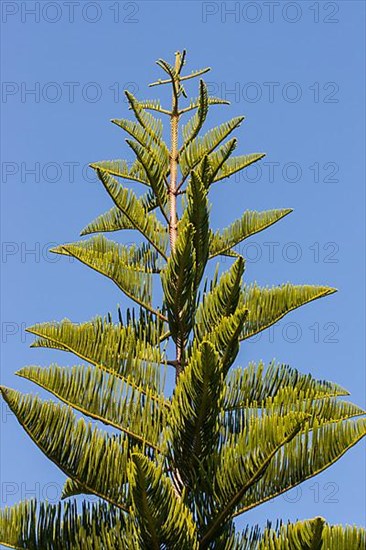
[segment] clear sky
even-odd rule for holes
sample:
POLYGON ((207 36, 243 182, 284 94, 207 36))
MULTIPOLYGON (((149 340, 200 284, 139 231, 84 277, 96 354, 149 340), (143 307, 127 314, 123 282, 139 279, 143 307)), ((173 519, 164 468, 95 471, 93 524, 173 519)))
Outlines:
MULTIPOLYGON (((272 285, 283 282, 325 284, 339 288, 339 293, 291 313, 276 327, 244 345, 237 362, 243 366, 250 360, 277 360, 349 388, 352 401, 365 406, 364 291, 364 149, 364 27, 365 5, 363 1, 317 2, 168 2, 160 1, 119 2, 108 0, 100 2, 1 2, 2 13, 2 233, 2 383, 26 391, 38 391, 36 387, 12 374, 24 364, 78 363, 73 356, 29 347, 32 340, 23 327, 42 321, 61 320, 85 321, 129 303, 111 282, 82 265, 46 252, 53 244, 78 240, 79 231, 92 219, 109 208, 111 202, 86 166, 90 161, 130 157, 122 131, 108 122, 111 118, 126 117, 127 109, 122 92, 127 86, 138 98, 158 98, 159 88, 148 89, 146 85, 162 75, 154 62, 161 56, 172 63, 174 50, 187 48, 187 71, 209 65, 214 69, 206 77, 212 95, 220 95, 232 101, 231 107, 212 107, 208 127, 242 113, 247 119, 237 132, 239 153, 266 152, 267 156, 261 166, 230 182, 221 182, 211 194, 213 227, 227 226, 246 209, 292 207, 295 211, 274 227, 252 238, 243 249, 247 259, 246 280, 272 285)), ((322 475, 240 519, 240 525, 279 518, 292 520, 322 515, 330 522, 365 524, 365 446, 361 443, 322 475)), ((1 414, 1 507, 32 496, 56 501, 65 477, 39 452, 2 403, 1 414)), ((132 240, 130 234, 109 236, 124 242, 132 240)), ((196 83, 189 87, 189 96, 196 96, 196 83)))

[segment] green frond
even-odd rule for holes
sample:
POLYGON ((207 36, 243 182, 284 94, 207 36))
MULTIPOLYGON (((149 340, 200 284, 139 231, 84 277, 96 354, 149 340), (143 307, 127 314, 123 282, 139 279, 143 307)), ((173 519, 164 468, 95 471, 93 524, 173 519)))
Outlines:
POLYGON ((109 210, 96 218, 85 227, 80 233, 81 236, 89 235, 89 234, 101 232, 111 232, 121 230, 134 230, 135 226, 131 222, 129 219, 118 207, 114 206, 109 210))
MULTIPOLYGON (((159 207, 159 202, 152 189, 150 189, 150 191, 139 196, 139 201, 141 202, 145 209, 148 213, 159 207)), ((169 208, 167 203, 164 208, 165 214, 165 218, 168 219, 169 215, 169 208)), ((163 226, 165 231, 166 228, 163 226)))
POLYGON ((92 493, 86 488, 77 481, 72 479, 73 478, 67 478, 62 489, 61 496, 61 500, 70 499, 68 498, 80 495, 91 495, 92 493))
POLYGON ((316 398, 328 398, 349 395, 349 392, 337 384, 323 380, 318 380, 314 378, 309 374, 302 374, 297 370, 286 365, 278 364, 273 361, 266 368, 262 361, 257 364, 252 362, 245 369, 239 368, 233 369, 229 374, 226 380, 225 388, 224 407, 225 410, 232 410, 243 407, 251 408, 254 407, 261 407, 261 404, 267 400, 275 398, 289 388, 305 395, 311 394, 316 398))
MULTIPOLYGON (((116 118, 112 119, 113 124, 114 124, 126 132, 132 137, 154 158, 155 162, 160 162, 160 159, 165 159, 165 164, 168 165, 169 159, 169 150, 164 142, 161 138, 162 130, 162 125, 161 120, 156 119, 149 113, 145 112, 145 115, 143 109, 135 104, 134 114, 139 117, 138 123, 125 118, 116 118), (146 122, 146 117, 150 117, 152 125, 150 127, 146 122), (142 125, 140 121, 145 122, 142 125)), ((139 160, 140 165, 144 166, 140 159, 139 160)))
MULTIPOLYGON (((198 108, 200 104, 200 97, 196 97, 198 98, 192 99, 190 101, 190 105, 180 110, 179 113, 181 115, 190 111, 198 108)), ((230 102, 221 98, 213 97, 214 96, 209 96, 207 101, 209 106, 214 105, 228 105, 231 103, 230 102)))
POLYGON ((196 166, 195 171, 198 175, 202 181, 206 190, 209 188, 210 179, 212 171, 212 168, 210 159, 209 155, 205 155, 199 164, 196 166))
POLYGON ((240 341, 240 335, 248 315, 248 310, 244 307, 238 307, 232 315, 222 318, 218 325, 205 335, 206 339, 213 344, 215 348, 218 352, 222 363, 225 375, 235 360, 239 351, 240 341))
POLYGON ((165 360, 158 346, 147 342, 143 335, 139 337, 132 326, 115 325, 99 316, 91 321, 85 323, 75 324, 67 319, 60 322, 36 324, 26 330, 39 337, 33 347, 50 347, 71 352, 80 358, 105 371, 120 378, 130 385, 143 392, 149 389, 160 396, 163 390, 159 364, 165 360))
POLYGON ((293 524, 289 523, 283 525, 277 530, 269 528, 265 530, 263 537, 259 543, 258 550, 328 550, 362 550, 366 545, 366 533, 364 529, 354 526, 328 525, 323 518, 318 517, 310 520, 300 521, 293 524))
POLYGON ((117 159, 119 160, 108 160, 91 163, 90 165, 95 171, 101 170, 113 176, 119 177, 125 179, 138 182, 143 184, 146 186, 150 186, 150 183, 146 175, 146 173, 142 165, 137 161, 134 162, 130 168, 129 167, 127 161, 117 159))
POLYGON ((190 173, 201 161, 205 155, 210 155, 231 133, 235 129, 240 126, 241 122, 245 119, 241 115, 240 117, 236 117, 227 122, 225 122, 210 130, 203 137, 196 137, 182 153, 180 156, 180 167, 184 178, 186 178, 190 173))
POLYGON ((219 356, 211 343, 204 341, 193 351, 188 364, 180 375, 174 393, 168 419, 171 431, 171 438, 172 459, 185 483, 189 485, 196 483, 200 476, 199 471, 200 463, 214 452, 218 442, 219 431, 217 420, 220 409, 220 400, 223 384, 223 371, 219 356))
MULTIPOLYGON (((161 341, 160 337, 167 327, 166 322, 160 319, 157 319, 155 315, 140 307, 138 310, 134 309, 134 308, 126 310, 126 322, 123 321, 120 309, 118 307, 119 321, 120 325, 128 327, 131 327, 138 339, 143 340, 151 345, 160 349, 161 341)), ((110 323, 112 318, 107 318, 110 323)))
POLYGON ((293 211, 290 209, 275 209, 260 212, 247 210, 243 215, 229 226, 221 231, 217 231, 212 237, 210 241, 210 259, 220 254, 224 254, 244 240, 252 235, 261 231, 272 225, 293 211))
POLYGON ((179 76, 179 71, 177 71, 175 67, 174 67, 163 59, 159 58, 156 62, 156 64, 160 67, 167 73, 170 78, 167 80, 163 80, 159 79, 156 83, 152 83, 148 85, 151 87, 160 84, 169 83, 172 81, 178 80, 179 76))
POLYGON ((169 168, 169 157, 160 151, 155 151, 142 145, 138 142, 127 139, 127 143, 136 155, 139 161, 143 167, 151 187, 157 199, 162 212, 165 214, 164 206, 166 205, 168 199, 166 174, 169 168))
POLYGON ((87 240, 83 240, 72 243, 68 243, 54 247, 50 251, 58 254, 73 256, 91 267, 100 265, 104 266, 96 270, 106 272, 111 268, 107 266, 115 266, 116 273, 121 268, 127 267, 139 272, 146 273, 159 273, 164 265, 157 251, 150 245, 145 243, 139 246, 135 244, 128 246, 109 240, 102 235, 98 235, 87 240))
POLYGON ((241 303, 248 308, 249 312, 243 331, 241 335, 241 339, 246 339, 262 331, 275 323, 291 311, 321 297, 327 296, 336 292, 336 289, 324 286, 298 285, 293 285, 288 283, 275 287, 260 287, 256 284, 250 285, 245 287, 241 299, 241 303))
MULTIPOLYGON (((110 232, 122 230, 135 230, 136 228, 127 215, 122 212, 116 205, 109 210, 96 218, 91 222, 81 231, 80 235, 83 236, 93 233, 102 232, 110 232)), ((146 214, 158 207, 155 195, 151 191, 141 196, 138 200, 145 207, 146 214)), ((161 235, 159 235, 159 241, 162 242, 167 241, 167 229, 161 225, 161 235)))
POLYGON ((233 314, 238 306, 241 286, 241 282, 244 270, 244 260, 240 257, 232 265, 230 269, 221 276, 217 284, 214 284, 210 292, 204 294, 201 302, 196 309, 194 328, 194 335, 196 340, 200 341, 219 324, 223 317, 228 317, 233 314))
POLYGON ((171 480, 165 475, 161 466, 157 466, 140 453, 134 453, 130 462, 128 479, 131 487, 132 511, 139 536, 140 550, 159 550, 163 548, 174 548, 184 550, 198 550, 198 542, 195 524, 191 514, 182 497, 177 495, 171 480))
POLYGON ((325 524, 325 520, 321 516, 309 521, 304 521, 293 524, 282 525, 278 531, 270 529, 266 529, 262 540, 259 546, 262 550, 265 550, 269 545, 273 548, 283 549, 283 542, 288 548, 292 548, 315 550, 323 548, 323 538, 322 536, 325 524))
POLYGON ((267 415, 265 411, 251 417, 248 424, 239 436, 223 445, 220 450, 219 465, 215 480, 216 486, 216 493, 219 501, 223 505, 229 504, 235 507, 234 498, 237 504, 245 493, 261 476, 268 465, 279 449, 294 438, 308 418, 308 415, 298 412, 281 415, 267 415))
MULTIPOLYGON (((227 438, 234 434, 241 434, 244 429, 248 429, 252 416, 256 416, 260 410, 267 415, 281 415, 293 412, 301 412, 309 416, 306 430, 312 429, 313 425, 317 426, 347 419, 366 414, 362 408, 347 401, 339 400, 334 397, 335 388, 330 383, 326 385, 332 389, 325 390, 319 382, 303 375, 299 377, 299 383, 293 386, 287 385, 260 401, 248 401, 231 409, 227 407, 227 395, 226 390, 224 396, 225 402, 224 406, 225 412, 221 417, 222 431, 222 437, 227 438)), ((233 402, 237 401, 234 396, 233 402)), ((241 394, 240 389, 237 393, 241 394)))
POLYGON ((46 502, 38 504, 35 500, 26 501, 0 511, 0 544, 10 548, 21 550, 94 550, 98 548, 113 548, 117 550, 122 550, 128 547, 137 550, 138 546, 134 541, 127 517, 117 508, 102 502, 94 504, 83 504, 79 513, 76 501, 53 505, 46 502))
POLYGON ((285 445, 281 449, 272 459, 262 478, 246 492, 235 514, 239 514, 279 495, 323 471, 336 462, 349 449, 366 435, 366 418, 360 418, 321 424, 315 420, 311 424, 302 429, 299 434, 285 445))
POLYGON ((248 538, 251 533, 248 526, 244 533, 236 532, 231 521, 230 527, 226 526, 216 535, 215 540, 215 544, 218 549, 227 550, 254 550, 256 546, 253 546, 253 540, 248 538))
POLYGON ((212 69, 209 67, 205 67, 207 68, 192 71, 189 75, 187 75, 180 77, 180 80, 183 81, 197 77, 202 75, 210 71, 212 69))
POLYGON ((182 70, 186 63, 186 60, 187 50, 185 49, 184 48, 182 52, 176 52, 175 55, 178 56, 178 72, 180 76, 182 70))
POLYGON ((325 525, 322 535, 323 543, 323 548, 332 548, 332 550, 362 550, 366 545, 366 532, 364 528, 359 528, 355 526, 346 525, 345 527, 341 525, 325 525))
POLYGON ((165 259, 166 257, 166 251, 168 244, 168 236, 165 228, 153 213, 148 213, 144 204, 135 194, 132 190, 125 188, 116 180, 106 172, 102 170, 98 170, 97 172, 100 179, 109 194, 118 208, 128 219, 134 226, 165 259))
POLYGON ((127 509, 127 491, 126 478, 128 455, 128 439, 118 436, 109 436, 104 432, 93 427, 83 419, 77 420, 73 412, 68 406, 60 405, 52 401, 43 401, 32 395, 23 395, 16 391, 1 386, 2 395, 19 422, 40 450, 68 476, 78 481, 92 493, 122 509, 127 509), (114 467, 118 463, 118 468, 114 467))
MULTIPOLYGON (((165 143, 160 139, 158 122, 162 122, 155 119, 156 122, 152 128, 143 126, 138 122, 131 121, 127 119, 113 119, 112 122, 116 125, 121 128, 137 141, 132 143, 138 143, 143 150, 147 152, 154 160, 155 164, 160 164, 161 161, 163 166, 167 167, 169 162, 169 151, 165 143), (155 126, 157 129, 158 133, 153 132, 155 126)), ((151 181, 146 171, 145 165, 138 156, 138 161, 143 167, 148 177, 149 184, 151 185, 151 181)), ((150 116, 153 120, 153 116, 146 112, 146 115, 150 116)))
POLYGON ((164 80, 160 79, 157 81, 149 84, 149 87, 151 87, 159 85, 173 83, 173 93, 176 98, 177 99, 181 94, 185 97, 187 97, 185 90, 180 81, 181 80, 180 75, 181 65, 178 70, 163 59, 160 59, 155 62, 168 74, 170 78, 164 80))
POLYGON ((233 516, 238 505, 249 490, 254 485, 262 478, 273 458, 281 448, 295 437, 308 416, 300 413, 293 413, 288 415, 277 417, 263 415, 251 418, 249 429, 236 439, 235 443, 228 443, 221 448, 215 479, 214 492, 218 501, 214 516, 211 522, 207 527, 202 539, 203 547, 207 547, 225 522, 233 516))
POLYGON ((175 248, 168 260, 167 266, 162 272, 161 277, 165 301, 168 313, 168 318, 169 326, 173 339, 179 345, 183 345, 187 338, 192 328, 195 303, 194 283, 195 279, 195 258, 193 238, 194 238, 194 227, 183 218, 178 225, 178 236, 175 248))
POLYGON ((169 151, 166 145, 162 140, 163 132, 163 125, 161 120, 156 118, 146 111, 142 105, 133 95, 133 94, 126 90, 125 92, 130 108, 133 112, 136 118, 139 123, 144 129, 159 146, 164 148, 167 155, 169 156, 169 151))
POLYGON ((181 51, 183 52, 175 52, 175 67, 172 66, 164 60, 160 58, 155 63, 162 68, 170 77, 170 79, 166 80, 159 79, 158 81, 148 85, 153 86, 160 84, 169 83, 169 82, 178 80, 182 69, 185 64, 186 50, 181 51))
POLYGON ((208 173, 209 177, 205 182, 206 187, 208 188, 224 164, 225 164, 236 148, 237 142, 235 137, 224 144, 218 149, 211 153, 208 159, 210 168, 208 173))
POLYGON ((159 99, 154 99, 150 100, 139 100, 139 104, 143 109, 156 111, 162 114, 171 115, 171 113, 169 110, 165 109, 162 107, 159 99))
POLYGON ((189 222, 193 225, 194 229, 193 241, 195 252, 195 280, 194 286, 197 290, 200 283, 208 260, 209 246, 209 210, 206 190, 199 176, 193 170, 187 190, 187 197, 188 203, 186 212, 189 222))
POLYGON ((252 164, 262 159, 266 155, 263 153, 252 153, 252 154, 236 156, 236 157, 229 158, 216 174, 215 178, 212 183, 214 183, 229 177, 234 174, 246 168, 252 164))
POLYGON ((208 95, 207 88, 203 80, 200 80, 199 91, 199 101, 197 111, 189 121, 182 128, 182 133, 184 142, 183 149, 185 149, 193 139, 197 136, 203 125, 206 119, 208 111, 208 95))
POLYGON ((141 247, 128 247, 108 240, 102 235, 98 235, 88 240, 65 244, 52 249, 51 252, 72 256, 101 274, 109 278, 131 299, 141 306, 160 317, 163 315, 152 307, 153 274, 161 271, 160 259, 156 251, 145 245, 141 247))
POLYGON ((244 261, 240 257, 233 265, 229 271, 221 276, 218 284, 214 286, 210 293, 204 294, 202 302, 197 306, 194 326, 195 342, 199 342, 204 339, 212 343, 219 354, 222 362, 225 376, 235 359, 239 350, 240 337, 249 312, 245 306, 241 306, 239 302, 241 281, 244 268, 244 261))
POLYGON ((166 407, 151 396, 149 389, 143 394, 118 378, 108 374, 95 367, 81 365, 70 367, 61 367, 54 364, 47 368, 36 366, 28 366, 21 369, 16 374, 37 384, 57 397, 66 404, 86 415, 113 427, 125 433, 134 443, 159 450, 159 442, 161 433, 165 426, 166 412, 166 407), (83 388, 82 393, 79 388, 83 388))
POLYGON ((330 525, 326 523, 324 519, 320 517, 313 518, 315 519, 300 521, 293 524, 280 522, 274 527, 269 526, 263 530, 257 525, 251 528, 247 527, 242 533, 238 533, 231 538, 232 543, 226 548, 232 550, 363 550, 366 544, 366 534, 364 529, 353 526, 330 525))

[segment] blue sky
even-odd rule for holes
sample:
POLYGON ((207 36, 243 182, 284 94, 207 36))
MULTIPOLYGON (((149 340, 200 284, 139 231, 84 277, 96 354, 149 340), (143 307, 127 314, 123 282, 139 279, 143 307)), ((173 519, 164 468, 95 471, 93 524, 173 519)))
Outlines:
MULTIPOLYGON (((277 360, 349 388, 353 402, 365 406, 364 227, 364 1, 335 2, 106 2, 2 2, 2 214, 2 342, 1 383, 26 391, 38 390, 12 374, 24 364, 72 364, 73 358, 60 353, 28 349, 32 339, 24 334, 24 327, 39 322, 69 318, 78 323, 128 304, 111 282, 79 264, 48 254, 48 248, 56 243, 78 240, 79 231, 93 218, 110 207, 109 199, 86 166, 90 161, 131 157, 120 130, 108 121, 128 114, 122 91, 127 87, 139 98, 167 97, 165 90, 146 87, 162 74, 154 62, 160 57, 172 61, 174 50, 188 49, 186 71, 210 65, 213 70, 206 77, 211 93, 233 101, 230 107, 212 107, 208 128, 241 113, 247 118, 237 132, 239 153, 267 152, 264 162, 233 181, 219 183, 211 194, 213 227, 226 226, 246 209, 292 207, 295 211, 274 227, 248 241, 244 250, 247 257, 246 280, 270 285, 290 281, 294 283, 327 284, 340 289, 337 294, 292 313, 273 330, 262 334, 258 341, 246 343, 237 363, 244 365, 250 360, 277 360)), ((333 467, 296 490, 246 515, 239 524, 279 518, 293 520, 322 514, 331 523, 365 523, 365 488, 364 443, 353 449, 333 467)), ((56 500, 65 477, 34 446, 2 404, 1 433, 1 507, 31 496, 56 500)), ((190 97, 196 96, 196 82, 188 88, 190 97)), ((111 236, 129 243, 132 235, 111 236)))

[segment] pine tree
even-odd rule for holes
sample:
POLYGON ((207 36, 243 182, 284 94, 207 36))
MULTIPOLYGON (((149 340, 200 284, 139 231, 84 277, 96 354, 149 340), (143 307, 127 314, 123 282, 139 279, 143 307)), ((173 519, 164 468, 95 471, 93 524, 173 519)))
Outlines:
POLYGON ((24 367, 17 374, 45 389, 58 399, 47 400, 2 387, 4 399, 34 443, 67 477, 59 505, 29 501, 2 510, 0 521, 0 543, 17 549, 172 549, 176 550, 233 549, 298 549, 349 550, 366 548, 365 531, 355 527, 329 526, 323 518, 265 527, 249 526, 241 533, 236 529, 235 518, 294 487, 329 467, 366 434, 364 410, 341 398, 349 393, 337 384, 313 378, 283 364, 250 363, 246 368, 234 366, 241 342, 262 331, 299 306, 335 292, 330 287, 286 284, 272 288, 243 284, 245 260, 234 248, 243 240, 284 218, 292 210, 248 211, 222 231, 211 231, 209 219, 209 193, 212 186, 260 160, 264 154, 233 155, 237 142, 231 135, 244 119, 238 116, 201 135, 210 106, 229 103, 209 95, 204 81, 200 78, 198 97, 188 101, 185 87, 189 80, 206 74, 208 68, 182 76, 186 51, 176 53, 174 66, 161 59, 157 63, 167 76, 150 85, 172 85, 172 108, 164 108, 158 100, 141 101, 126 91, 129 107, 136 120, 112 120, 130 136, 125 140, 136 158, 131 167, 123 160, 95 162, 92 166, 115 205, 84 228, 82 235, 99 234, 80 241, 55 247, 54 253, 71 256, 109 278, 136 304, 114 322, 110 314, 81 324, 65 320, 34 325, 27 330, 36 336, 33 346, 69 351, 82 361, 75 366, 24 367), (135 229, 144 242, 129 247, 106 239, 102 233, 135 229), (210 260, 224 255, 232 265, 226 272, 204 275, 210 260), (121 180, 130 180, 147 187, 147 193, 139 195, 125 187, 121 180), (161 307, 154 306, 153 285, 160 282, 163 296, 161 307), (164 376, 171 368, 175 374, 175 388, 169 395, 164 376), (170 146, 164 142, 162 120, 166 116, 170 122, 170 146), (83 494, 99 497, 92 505, 83 494), (189 116, 180 130, 180 121, 189 116))

